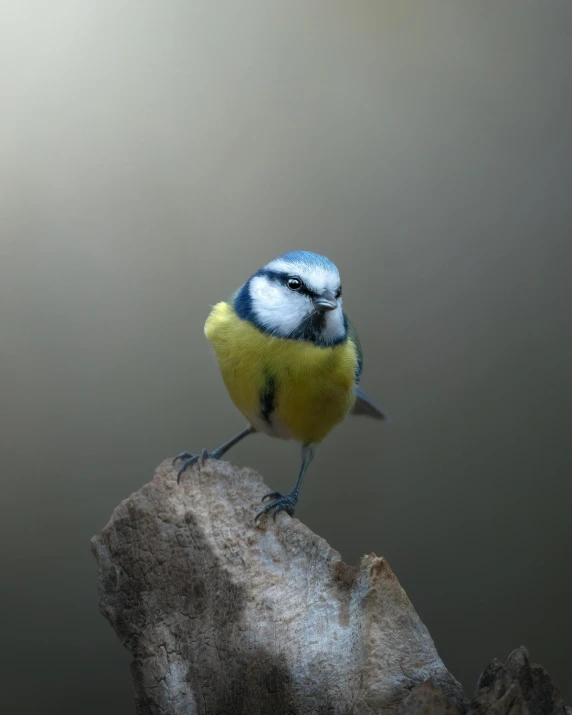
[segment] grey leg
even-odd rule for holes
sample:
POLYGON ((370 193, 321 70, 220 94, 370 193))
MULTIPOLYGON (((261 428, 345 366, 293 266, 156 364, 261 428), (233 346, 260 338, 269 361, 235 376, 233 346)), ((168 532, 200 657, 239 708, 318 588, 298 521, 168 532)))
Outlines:
POLYGON ((285 495, 276 491, 270 492, 263 497, 263 501, 269 498, 274 499, 269 503, 255 516, 255 523, 263 515, 269 512, 273 512, 273 518, 276 519, 277 513, 283 510, 287 512, 290 516, 293 516, 295 507, 297 503, 299 491, 305 471, 312 460, 314 456, 312 445, 306 444, 302 448, 302 462, 296 484, 291 492, 285 495))
POLYGON ((196 463, 199 459, 204 460, 208 458, 215 459, 219 459, 232 447, 239 442, 245 437, 257 431, 253 426, 250 425, 232 438, 209 453, 206 449, 202 450, 200 454, 193 454, 186 451, 182 452, 173 459, 173 466, 179 460, 181 460, 181 468, 178 473, 177 478, 178 483, 180 483, 181 478, 186 469, 196 463))

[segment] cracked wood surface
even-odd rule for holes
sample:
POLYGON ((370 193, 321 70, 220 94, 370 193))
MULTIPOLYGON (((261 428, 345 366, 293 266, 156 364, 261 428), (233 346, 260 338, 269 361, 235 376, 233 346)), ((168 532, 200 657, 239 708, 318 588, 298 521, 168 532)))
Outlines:
POLYGON ((443 664, 426 629, 386 561, 371 554, 362 558, 358 566, 344 565, 339 554, 304 525, 284 513, 256 528, 253 518, 267 489, 258 473, 209 459, 202 468, 194 468, 178 487, 170 460, 159 465, 153 480, 121 503, 92 545, 99 565, 100 608, 133 656, 132 671, 138 713, 185 715, 260 713, 323 714, 398 713, 402 701, 416 685, 431 679, 456 705, 464 703, 461 687, 443 664))

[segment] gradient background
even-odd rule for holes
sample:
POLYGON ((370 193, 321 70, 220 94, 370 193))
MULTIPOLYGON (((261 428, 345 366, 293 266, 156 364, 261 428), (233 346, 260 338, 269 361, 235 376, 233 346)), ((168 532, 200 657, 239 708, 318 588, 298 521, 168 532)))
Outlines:
MULTIPOLYGON (((103 527, 117 503, 150 479, 157 463, 181 450, 215 446, 244 425, 225 392, 202 327, 211 305, 232 293, 253 271, 283 251, 303 248, 327 254, 343 275, 345 306, 360 331, 365 353, 363 387, 393 415, 391 425, 349 419, 323 444, 305 482, 297 515, 352 562, 371 550, 387 558, 428 627, 446 664, 471 692, 486 662, 525 643, 572 704, 571 436, 572 392, 572 3, 567 0, 472 2, 459 0, 309 1, 112 0, 0 2, 0 183, 0 280, 2 407, 2 657, 3 701, 7 713, 133 713, 128 655, 97 610, 96 571, 88 539, 103 527)), ((297 445, 255 436, 234 450, 232 460, 259 469, 273 488, 291 488, 299 464, 297 445)))

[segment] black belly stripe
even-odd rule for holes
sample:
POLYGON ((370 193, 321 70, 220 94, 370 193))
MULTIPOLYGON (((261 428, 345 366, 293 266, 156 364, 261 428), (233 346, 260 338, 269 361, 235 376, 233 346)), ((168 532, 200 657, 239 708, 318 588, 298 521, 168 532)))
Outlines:
POLYGON ((261 414, 265 422, 271 425, 271 416, 275 409, 276 383, 275 378, 270 374, 266 374, 265 382, 260 392, 259 398, 261 414))

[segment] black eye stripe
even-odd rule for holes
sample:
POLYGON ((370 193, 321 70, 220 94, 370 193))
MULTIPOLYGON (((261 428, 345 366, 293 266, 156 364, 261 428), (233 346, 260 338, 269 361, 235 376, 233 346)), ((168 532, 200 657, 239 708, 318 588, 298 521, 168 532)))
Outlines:
POLYGON ((314 298, 318 296, 318 293, 310 289, 304 284, 302 284, 302 287, 297 292, 301 293, 307 296, 314 298))
MULTIPOLYGON (((255 276, 265 276, 270 280, 276 282, 281 283, 287 287, 289 279, 295 279, 300 280, 302 284, 300 288, 292 292, 294 292, 302 294, 312 298, 318 297, 319 293, 309 288, 299 276, 279 271, 275 271, 264 268, 256 272, 255 276)), ((342 293, 341 285, 336 293, 336 297, 340 297, 342 293)))

